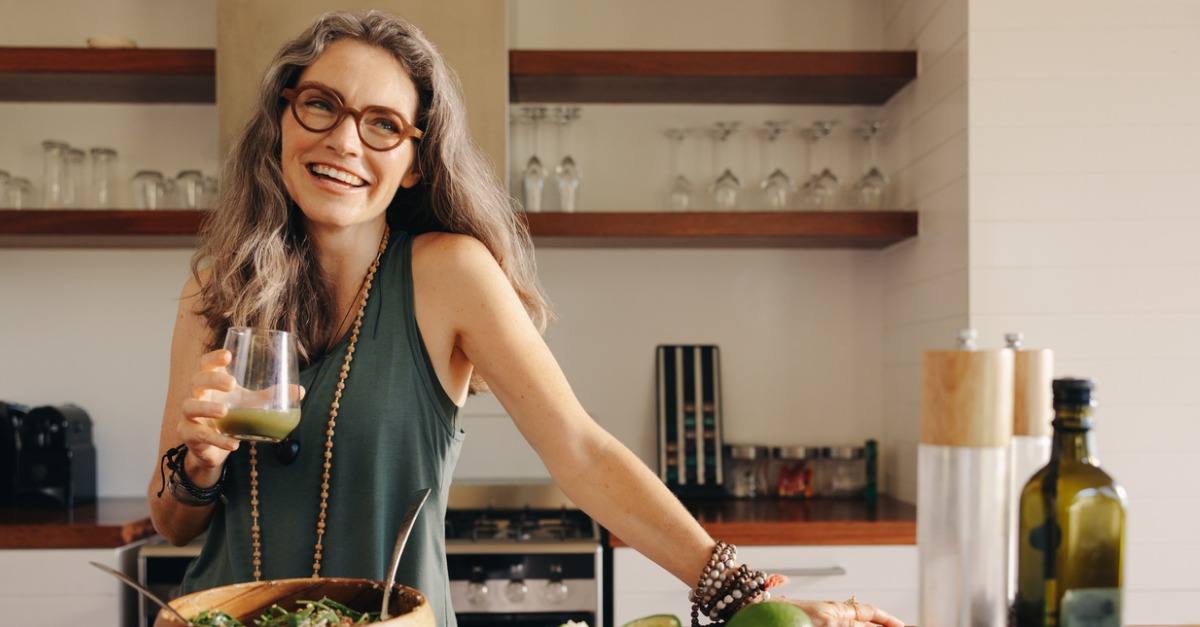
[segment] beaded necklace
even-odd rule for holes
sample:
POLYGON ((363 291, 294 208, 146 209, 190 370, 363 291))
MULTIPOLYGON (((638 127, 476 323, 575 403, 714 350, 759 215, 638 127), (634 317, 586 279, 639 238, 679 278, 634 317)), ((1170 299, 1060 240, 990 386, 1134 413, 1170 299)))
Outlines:
MULTIPOLYGON (((374 277, 389 239, 390 229, 386 225, 375 260, 367 271, 361 291, 361 303, 352 326, 351 334, 331 406, 327 423, 320 501, 316 530, 317 538, 314 548, 312 579, 319 579, 324 548, 323 541, 326 528, 327 509, 333 442, 340 403, 348 376, 374 277)), ((254 567, 254 581, 261 581, 262 552, 259 514, 257 456, 256 446, 252 442, 249 452, 251 511, 252 562, 254 567)))

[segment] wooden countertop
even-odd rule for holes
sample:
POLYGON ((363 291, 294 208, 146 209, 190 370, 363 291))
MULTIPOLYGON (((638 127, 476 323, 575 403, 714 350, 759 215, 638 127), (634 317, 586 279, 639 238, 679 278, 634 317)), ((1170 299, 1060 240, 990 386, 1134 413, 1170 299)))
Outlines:
POLYGON ((153 534, 154 530, 150 521, 148 504, 144 497, 134 498, 103 498, 94 503, 69 509, 0 507, 0 549, 115 548, 129 544, 153 534))
MULTIPOLYGON (((739 546, 770 545, 827 545, 916 544, 916 509, 914 505, 886 497, 881 497, 875 501, 822 499, 802 500, 769 498, 765 499, 736 499, 684 500, 684 504, 711 536, 739 546)), ((610 536, 609 544, 614 547, 627 546, 618 537, 610 536)))

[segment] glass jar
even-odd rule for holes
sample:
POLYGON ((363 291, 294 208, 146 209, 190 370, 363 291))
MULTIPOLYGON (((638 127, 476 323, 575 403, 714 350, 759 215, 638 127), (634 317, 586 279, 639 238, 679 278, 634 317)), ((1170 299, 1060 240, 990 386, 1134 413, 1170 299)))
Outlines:
POLYGON ((770 475, 771 493, 780 497, 797 498, 810 498, 815 495, 814 467, 821 455, 821 449, 816 447, 787 446, 774 448, 770 475))
POLYGON ((117 153, 115 149, 104 147, 95 147, 90 150, 91 158, 91 203, 95 208, 102 209, 111 208, 115 206, 116 187, 114 182, 117 153))
POLYGON ((62 207, 77 208, 84 204, 84 151, 69 146, 65 154, 65 160, 62 193, 62 207))
POLYGON ((768 449, 762 446, 748 445, 727 445, 724 483, 726 494, 739 498, 752 498, 764 496, 767 490, 766 469, 768 458, 768 449))
POLYGON ((817 472, 817 489, 819 496, 834 498, 854 498, 863 496, 867 486, 867 465, 865 446, 835 446, 824 448, 817 472))

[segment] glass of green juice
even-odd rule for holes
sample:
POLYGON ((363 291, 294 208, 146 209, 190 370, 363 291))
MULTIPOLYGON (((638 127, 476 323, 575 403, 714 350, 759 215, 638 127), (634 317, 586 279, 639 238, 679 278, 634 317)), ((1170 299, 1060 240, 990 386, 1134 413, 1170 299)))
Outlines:
POLYGON ((232 360, 227 370, 237 380, 234 389, 227 393, 217 393, 216 400, 226 403, 228 410, 226 415, 216 421, 216 427, 222 434, 242 440, 269 442, 277 442, 285 438, 299 423, 301 414, 300 403, 303 393, 299 380, 296 340, 292 334, 284 331, 234 326, 227 331, 224 348, 232 353, 232 360))

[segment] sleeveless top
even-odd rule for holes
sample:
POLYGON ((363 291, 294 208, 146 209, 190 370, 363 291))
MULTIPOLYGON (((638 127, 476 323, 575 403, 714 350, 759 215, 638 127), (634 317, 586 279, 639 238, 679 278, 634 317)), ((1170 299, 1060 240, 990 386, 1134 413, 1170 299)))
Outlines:
MULTIPOLYGON (((450 603, 444 528, 448 489, 464 436, 458 422, 458 410, 438 380, 416 324, 412 280, 412 236, 394 232, 373 282, 336 422, 321 576, 384 580, 406 505, 416 490, 433 488, 415 523, 401 561, 396 581, 423 592, 440 627, 457 626, 450 603)), ((306 390, 301 421, 295 433, 301 444, 299 456, 290 466, 277 461, 274 444, 257 444, 257 458, 263 580, 311 577, 328 415, 349 339, 349 332, 335 348, 300 373, 306 390)), ((201 553, 188 567, 182 589, 184 593, 253 580, 248 454, 250 442, 244 442, 227 460, 225 503, 218 501, 201 553)))

